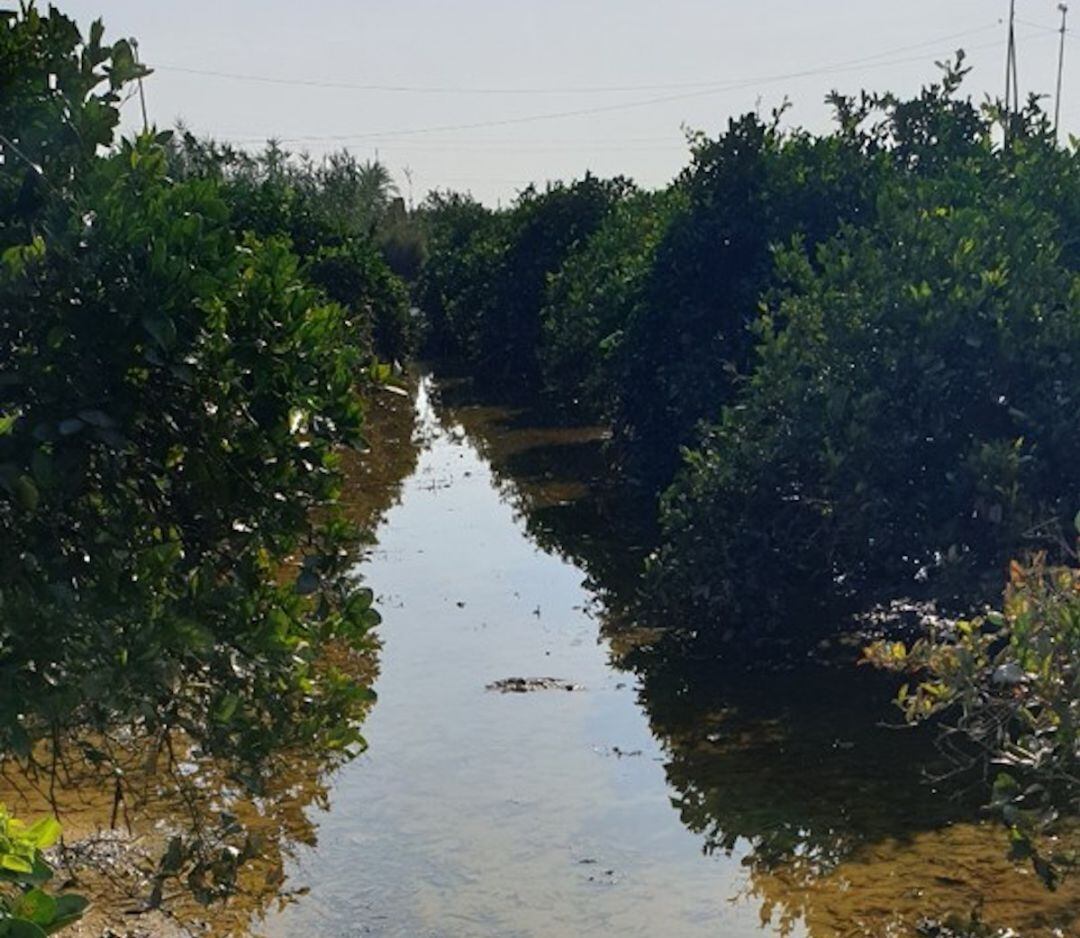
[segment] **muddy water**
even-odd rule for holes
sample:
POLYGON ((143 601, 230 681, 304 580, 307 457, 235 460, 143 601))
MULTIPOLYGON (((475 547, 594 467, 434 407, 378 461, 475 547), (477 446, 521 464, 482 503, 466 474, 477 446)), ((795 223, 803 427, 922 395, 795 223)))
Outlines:
POLYGON ((384 619, 377 704, 364 730, 371 748, 332 779, 326 810, 312 813, 318 841, 295 849, 285 884, 306 894, 256 922, 264 936, 611 936, 911 935, 922 916, 973 915, 1028 935, 1080 935, 1080 897, 1072 884, 1052 895, 1004 859, 1001 831, 975 822, 971 809, 938 796, 919 777, 927 740, 875 725, 887 711, 888 689, 857 669, 718 678, 711 666, 666 661, 648 646, 648 636, 617 630, 604 621, 602 587, 628 552, 610 548, 635 539, 590 500, 589 477, 599 472, 597 431, 534 427, 527 413, 451 405, 428 378, 417 395, 420 459, 361 567, 379 593, 384 619), (487 689, 501 679, 550 677, 564 683, 527 694, 487 689), (634 669, 616 664, 629 647, 634 669))

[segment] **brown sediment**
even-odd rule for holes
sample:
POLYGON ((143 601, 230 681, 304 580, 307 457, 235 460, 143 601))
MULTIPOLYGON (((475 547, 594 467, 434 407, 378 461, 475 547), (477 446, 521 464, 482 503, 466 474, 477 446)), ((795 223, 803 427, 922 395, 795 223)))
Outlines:
POLYGON ((251 799, 217 762, 197 759, 176 735, 171 744, 174 765, 164 753, 155 752, 157 741, 133 736, 109 747, 111 765, 107 773, 68 745, 56 780, 8 765, 0 789, 0 797, 21 817, 31 818, 56 812, 64 828, 63 843, 51 855, 56 869, 54 886, 79 892, 94 903, 84 920, 64 933, 74 936, 131 935, 246 935, 252 914, 279 895, 284 860, 291 844, 315 842, 315 829, 306 812, 309 807, 327 805, 326 758, 298 752, 281 754, 268 777, 262 797, 251 799), (259 841, 258 853, 240 867, 236 891, 227 901, 201 905, 181 881, 171 877, 161 882, 162 900, 154 899, 159 864, 172 836, 188 836, 197 825, 212 829, 225 812, 235 817, 246 836, 259 841))
POLYGON ((998 824, 957 823, 901 839, 890 838, 859 849, 824 875, 807 874, 806 866, 794 861, 752 874, 750 894, 762 904, 762 920, 782 931, 800 922, 812 938, 836 938, 866 935, 875 938, 916 938, 921 921, 976 921, 987 926, 986 934, 1007 933, 1032 938, 1062 938, 1080 933, 1080 882, 1068 880, 1054 892, 1047 890, 1030 867, 1008 860, 1006 831, 998 824))

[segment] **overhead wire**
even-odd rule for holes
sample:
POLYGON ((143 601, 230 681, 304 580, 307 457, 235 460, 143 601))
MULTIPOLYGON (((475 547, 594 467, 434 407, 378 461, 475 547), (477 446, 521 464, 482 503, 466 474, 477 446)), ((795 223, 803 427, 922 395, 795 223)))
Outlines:
MULTIPOLYGON (((799 78, 840 73, 857 69, 873 63, 879 68, 923 60, 924 56, 883 59, 889 52, 876 55, 820 67, 735 81, 698 91, 655 97, 649 99, 578 109, 456 124, 378 131, 321 135, 312 134, 274 137, 279 143, 339 142, 432 134, 517 125, 630 110, 678 101, 689 100, 799 78)), ((234 137, 231 142, 238 144, 265 142, 267 137, 234 137)), ((997 41, 973 47, 971 51, 1000 47, 1004 41, 997 41)), ((1036 37, 1029 35, 1021 38, 1028 39, 1036 37)))
MULTIPOLYGON (((713 88, 727 84, 726 80, 626 85, 526 87, 519 88, 403 85, 292 78, 200 68, 170 64, 155 65, 156 70, 229 80, 328 90, 343 90, 402 94, 467 95, 537 95, 625 93, 713 88)), ((986 26, 954 33, 853 60, 850 64, 862 64, 886 57, 984 33, 998 27, 998 22, 986 26)))

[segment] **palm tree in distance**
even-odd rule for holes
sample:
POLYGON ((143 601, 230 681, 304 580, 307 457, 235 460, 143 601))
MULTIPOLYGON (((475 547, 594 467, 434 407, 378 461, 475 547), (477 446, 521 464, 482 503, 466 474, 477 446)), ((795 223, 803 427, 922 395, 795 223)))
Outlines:
POLYGON ((318 171, 319 181, 327 217, 340 219, 341 224, 346 230, 342 234, 372 233, 385 216, 399 191, 387 167, 378 160, 359 161, 346 150, 327 155, 318 171))

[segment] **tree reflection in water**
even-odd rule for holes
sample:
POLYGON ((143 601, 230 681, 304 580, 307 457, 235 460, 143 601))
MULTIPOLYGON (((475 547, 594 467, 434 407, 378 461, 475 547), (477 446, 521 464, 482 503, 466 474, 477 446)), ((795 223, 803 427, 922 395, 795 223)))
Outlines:
MULTIPOLYGON (((282 895, 285 863, 297 845, 316 845, 319 830, 310 808, 329 810, 332 774, 347 758, 346 754, 309 751, 277 752, 258 778, 246 777, 243 760, 204 758, 185 744, 182 733, 174 733, 168 753, 159 741, 129 730, 96 741, 94 746, 109 755, 105 763, 80 740, 78 745, 61 743, 55 763, 50 752, 39 753, 38 763, 55 766, 57 774, 29 771, 13 761, 0 763, 0 802, 31 818, 56 811, 64 825, 67 850, 59 869, 76 879, 96 902, 73 935, 127 934, 130 926, 162 938, 192 934, 249 935, 254 918, 282 895), (184 868, 172 871, 169 846, 174 837, 185 843, 199 839, 218 851, 232 881, 227 902, 211 901, 204 883, 184 868)), ((415 469, 421 441, 414 439, 415 409, 410 397, 382 391, 369 401, 366 432, 370 453, 342 452, 344 477, 341 504, 349 518, 370 534, 399 499, 403 482, 415 469)), ((332 665, 370 686, 378 669, 377 650, 336 648, 332 665)))
POLYGON ((785 935, 912 935, 919 920, 954 916, 1017 927, 1023 935, 1067 935, 1080 925, 1080 891, 1074 881, 1052 894, 1007 858, 1002 828, 980 821, 977 786, 958 798, 936 792, 929 776, 941 768, 931 729, 903 729, 891 702, 898 686, 892 677, 855 666, 858 646, 827 651, 832 663, 808 656, 806 664, 785 669, 725 668, 713 661, 695 659, 660 629, 640 628, 632 611, 637 571, 650 546, 652 508, 617 498, 606 478, 605 435, 600 427, 566 427, 527 410, 478 404, 466 384, 445 382, 438 414, 443 426, 463 431, 491 465, 501 490, 539 547, 583 568, 596 599, 596 615, 616 665, 638 676, 640 704, 663 751, 671 802, 685 827, 700 838, 704 855, 721 852, 739 856, 749 872, 744 896, 726 898, 760 902, 761 923, 785 935))

